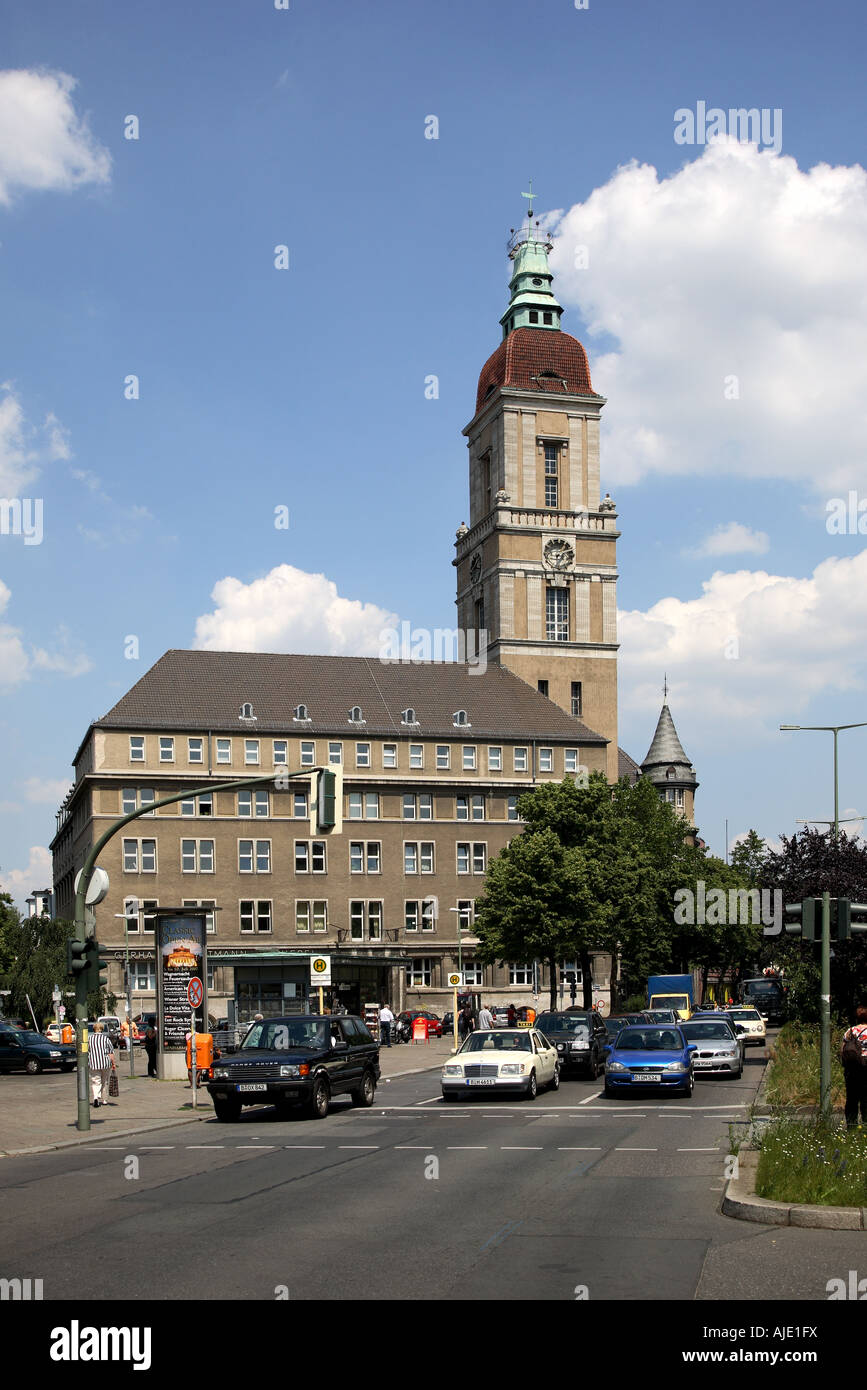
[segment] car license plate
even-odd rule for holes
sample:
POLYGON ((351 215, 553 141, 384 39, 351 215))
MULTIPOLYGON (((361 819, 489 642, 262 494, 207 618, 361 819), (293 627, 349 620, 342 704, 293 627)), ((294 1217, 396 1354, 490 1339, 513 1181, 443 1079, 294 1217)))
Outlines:
POLYGON ((496 1084, 496 1078, 466 1078, 467 1085, 472 1086, 479 1086, 492 1085, 496 1084))
POLYGON ((696 1069, 703 1068, 710 1068, 715 1064, 710 1060, 706 1060, 704 1061, 695 1061, 693 1064, 696 1069))
POLYGON ((657 1073, 650 1074, 632 1074, 632 1080, 637 1082, 652 1083, 661 1082, 661 1074, 657 1073))
POLYGON ((237 1086, 238 1091, 249 1092, 263 1092, 267 1090, 267 1083, 242 1083, 237 1086))

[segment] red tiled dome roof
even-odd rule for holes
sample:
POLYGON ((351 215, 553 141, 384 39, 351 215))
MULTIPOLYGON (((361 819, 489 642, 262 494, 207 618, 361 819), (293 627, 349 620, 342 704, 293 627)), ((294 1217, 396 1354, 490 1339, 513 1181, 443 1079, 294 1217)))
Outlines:
POLYGON ((507 336, 484 365, 479 378, 476 407, 477 414, 487 398, 500 386, 512 386, 520 389, 549 391, 553 393, 598 394, 593 391, 586 352, 578 340, 564 332, 520 326, 507 336))

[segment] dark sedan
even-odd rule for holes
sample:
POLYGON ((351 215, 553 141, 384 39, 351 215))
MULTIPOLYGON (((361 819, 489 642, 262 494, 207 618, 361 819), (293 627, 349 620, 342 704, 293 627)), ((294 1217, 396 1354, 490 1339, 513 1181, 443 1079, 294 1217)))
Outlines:
POLYGON ((75 1068, 75 1044, 55 1043, 33 1031, 23 1030, 1 1029, 0 1034, 0 1071, 6 1072, 16 1070, 24 1071, 30 1074, 37 1074, 52 1068, 68 1072, 75 1068))

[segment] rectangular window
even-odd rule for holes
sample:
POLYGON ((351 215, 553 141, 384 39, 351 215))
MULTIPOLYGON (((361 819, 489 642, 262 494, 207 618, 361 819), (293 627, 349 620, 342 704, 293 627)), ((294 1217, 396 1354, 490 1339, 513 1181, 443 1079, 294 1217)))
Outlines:
POLYGON ((422 930, 426 932, 431 932, 435 930, 435 903, 430 897, 422 901, 422 930))
POLYGON ((684 805, 684 789, 678 788, 676 791, 676 799, 675 803, 678 808, 683 809, 684 805))
POLYGON ((181 816, 195 816, 195 797, 189 797, 180 802, 180 812, 181 816))
POLYGON ((462 932, 471 932, 474 920, 474 910, 475 904, 474 900, 458 900, 456 914, 459 927, 462 932))
POLYGON ((129 760, 132 762, 145 762, 145 740, 143 736, 130 736, 129 745, 130 743, 129 760))
POLYGON ((255 908, 253 900, 241 900, 239 905, 240 925, 240 929, 241 933, 252 933, 254 930, 255 918, 255 908))
POLYGON ((558 501, 558 479, 555 477, 545 477, 545 506, 551 508, 557 508, 559 504, 558 501))
POLYGON ((541 679, 537 681, 537 686, 538 692, 547 698, 549 695, 549 683, 547 679, 541 679))
POLYGON ((379 794, 375 792, 365 792, 365 818, 370 819, 379 819, 379 794))
POLYGON ((466 795, 458 795, 456 798, 456 816, 458 820, 469 820, 469 797, 466 795))
POLYGON ((367 842, 367 873, 379 873, 381 866, 381 842, 367 842))
POLYGON ((405 900, 405 929, 409 932, 417 932, 419 928, 419 921, 420 917, 419 906, 419 902, 414 900, 405 900))
POLYGON ((348 803, 349 807, 349 819, 363 819, 363 807, 362 792, 352 791, 349 795, 348 803))
POLYGON ((248 839, 242 839, 238 841, 238 852, 239 858, 238 862, 239 872, 244 873, 253 873, 253 841, 248 839))
POLYGON ((363 901, 350 901, 350 932, 352 940, 364 940, 365 913, 365 905, 363 901))
POLYGON ((526 772, 528 769, 528 749, 525 747, 517 747, 513 750, 514 764, 514 772, 526 772))
POLYGON ((259 873, 270 873, 271 869, 271 844, 270 840, 256 840, 256 871, 259 873))
POLYGON ((293 795, 293 818, 308 819, 307 792, 295 792, 293 795))
POLYGON ((272 929, 271 916, 271 900, 257 900, 257 929, 259 933, 270 933, 272 929))
POLYGON ((326 932, 327 928, 327 901, 323 900, 314 900, 313 905, 313 928, 314 932, 326 932))
POLYGON ((199 764, 203 763, 203 739, 198 737, 190 737, 188 740, 188 762, 192 764, 199 764))
POLYGON ((411 769, 421 769, 424 765, 424 747, 420 744, 410 744, 409 761, 409 765, 411 769))
POLYGON ((433 962, 431 958, 415 958, 408 963, 406 973, 406 982, 409 987, 427 987, 431 985, 433 970, 433 962))
POLYGON ((218 738, 216 742, 216 761, 218 765, 230 765, 232 760, 231 755, 231 740, 227 738, 218 738))
POLYGON ((315 743, 312 741, 301 741, 300 748, 300 766, 314 766, 315 762, 315 743))
POLYGON ((553 748, 539 748, 539 772, 549 772, 553 771, 553 748))
POLYGON ((463 965, 465 985, 479 987, 483 985, 483 966, 478 963, 464 959, 463 965))
POLYGON ((371 764, 370 757, 370 751, 371 745, 367 742, 356 742, 356 768, 369 768, 371 764))
POLYGON ((433 801, 432 794, 428 793, 420 793, 418 799, 419 820, 433 820, 433 801))
POLYGON ((159 743, 160 755, 160 762, 174 762, 174 737, 160 737, 159 743))
POLYGON ((383 745, 383 750, 382 754, 383 762, 383 768, 395 768, 398 766, 397 755, 397 745, 388 743, 383 745))
POLYGON ((383 906, 381 902, 370 902, 368 905, 368 935, 370 940, 381 940, 382 936, 383 916, 383 906))
POLYGON ((124 872, 138 872, 138 842, 134 839, 123 839, 123 868, 124 872))
POLYGON ((240 928, 242 933, 249 933, 255 930, 261 933, 270 933, 272 929, 272 905, 270 900, 241 900, 240 905, 240 928))
POLYGON ((199 872, 206 873, 210 873, 214 872, 214 841, 211 839, 203 839, 199 841, 199 872))
POLYGON ((403 795, 402 808, 402 819, 411 821, 416 819, 416 799, 414 794, 405 794, 403 795))
POLYGON ((434 842, 421 842, 420 847, 420 865, 422 873, 430 874, 434 873, 434 842))
POLYGON ((305 873, 309 872, 309 847, 307 841, 295 841, 295 873, 305 873))
POLYGON ((325 874, 326 870, 326 842, 316 841, 311 842, 311 860, 312 872, 325 874))
POLYGON ((569 591, 564 587, 549 587, 546 591, 546 638, 550 641, 569 641, 569 613, 568 609, 569 591))
POLYGON ((517 821, 519 818, 517 805, 518 795, 510 795, 507 799, 507 819, 510 821, 517 821))
POLYGON ((571 712, 573 716, 578 717, 582 716, 582 683, 579 681, 571 681, 571 712))
POLYGON ((157 860, 156 839, 143 839, 141 842, 141 864, 142 872, 150 872, 155 873, 157 868, 157 860))
POLYGON ((486 870, 487 844, 483 842, 478 842, 473 844, 473 874, 484 874, 486 870))
POLYGON ((147 962, 138 961, 132 963, 131 967, 133 983, 133 989, 137 992, 154 992, 156 988, 155 966, 147 962))
POLYGON ((302 901, 298 900, 296 903, 296 909, 295 924, 296 932, 309 932, 311 919, 310 904, 308 901, 302 901))
POLYGON ((543 444, 545 465, 544 469, 546 477, 551 476, 556 477, 558 472, 558 444, 547 442, 543 444))
POLYGON ((502 747, 498 746, 488 747, 488 772, 502 771, 502 747))
POLYGON ((470 847, 469 843, 458 842, 457 847, 457 870, 458 874, 466 874, 470 872, 470 847))
POLYGON ((135 788, 122 788, 121 809, 123 815, 129 814, 137 809, 137 793, 135 788))
POLYGON ((273 765, 278 766, 284 766, 288 764, 288 741, 284 739, 278 740, 273 740, 273 765))
POLYGON ((510 984, 526 986, 533 984, 533 977, 532 964, 527 963, 525 964, 509 963, 510 984))
MULTIPOLYGON (((139 791, 139 802, 142 807, 148 804, 153 804, 155 800, 155 790, 151 788, 141 788, 139 791)), ((156 812, 150 811, 147 814, 152 817, 156 812)))
POLYGON ((416 874, 418 871, 418 845, 414 842, 404 842, 404 870, 405 874, 416 874))
POLYGON ((213 797, 212 793, 203 793, 198 799, 198 816, 211 816, 213 813, 213 797))
POLYGON ((153 932, 155 928, 155 918, 153 914, 158 905, 158 900, 141 900, 142 912, 142 930, 145 932, 153 932))
POLYGON ((364 869, 364 842, 350 842, 350 873, 363 873, 364 869))
POLYGON ((449 770, 450 766, 450 747, 447 745, 438 745, 436 751, 436 764, 437 770, 449 770))
POLYGON ((328 758, 329 764, 333 764, 338 765, 342 764, 343 758, 343 746, 342 742, 329 742, 328 749, 328 758))
POLYGON ((216 932, 215 913, 213 910, 216 906, 215 900, 210 900, 184 899, 181 906, 192 908, 200 907, 211 909, 207 914, 205 920, 206 932, 211 933, 216 932))
POLYGON ((255 789, 254 802, 255 816, 258 818, 267 818, 270 813, 270 800, 268 791, 265 789, 255 789))
POLYGON ((189 873, 196 871, 196 840, 186 839, 181 840, 181 854, 182 872, 189 873))
POLYGON ((464 770, 476 770, 476 746, 464 745, 462 752, 462 765, 464 770))
POLYGON ((576 773, 578 770, 578 748, 566 748, 564 751, 564 769, 565 773, 576 773))
POLYGON ((245 739, 244 743, 245 749, 245 765, 250 765, 257 766, 259 763, 259 739, 245 739))
POLYGON ((473 795, 471 804, 472 820, 485 820, 485 799, 483 795, 473 795))

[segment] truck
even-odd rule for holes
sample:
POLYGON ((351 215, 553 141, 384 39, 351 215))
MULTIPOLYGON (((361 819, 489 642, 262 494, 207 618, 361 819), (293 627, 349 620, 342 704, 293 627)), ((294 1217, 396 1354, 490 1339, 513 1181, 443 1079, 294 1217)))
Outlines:
POLYGON ((738 991, 739 1001, 746 1006, 756 1007, 769 1026, 779 1026, 785 1022, 787 1011, 786 991, 779 977, 771 976, 762 976, 741 981, 738 991))
POLYGON ((649 976, 647 990, 648 1001, 646 1006, 650 1009, 674 1009, 681 1020, 685 1021, 689 1019, 695 1006, 695 982, 692 974, 649 976))

